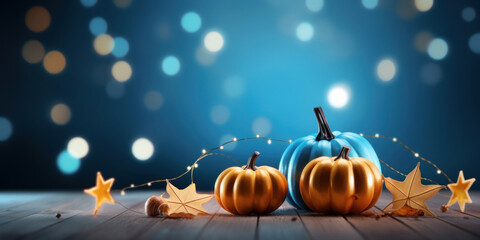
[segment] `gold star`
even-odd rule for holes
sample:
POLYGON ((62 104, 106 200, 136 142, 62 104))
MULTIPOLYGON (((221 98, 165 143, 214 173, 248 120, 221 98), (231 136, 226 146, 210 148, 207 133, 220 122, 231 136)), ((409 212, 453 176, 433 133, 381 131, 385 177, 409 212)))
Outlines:
POLYGON ((391 205, 390 209, 386 210, 389 212, 393 212, 400 209, 406 205, 412 208, 422 210, 428 215, 435 216, 428 208, 425 201, 435 196, 440 189, 444 188, 444 186, 438 185, 421 185, 421 174, 419 168, 420 163, 418 163, 416 167, 413 171, 409 173, 403 182, 396 181, 390 178, 384 178, 387 189, 393 194, 393 198, 392 202, 385 207, 383 211, 391 205))
POLYGON ((109 202, 107 203, 115 204, 116 203, 111 194, 110 195, 110 190, 112 186, 115 179, 111 178, 106 181, 103 178, 103 177, 100 172, 97 172, 96 186, 89 189, 85 189, 84 192, 96 198, 95 209, 93 213, 96 215, 98 211, 104 202, 109 202))
POLYGON ((180 190, 174 186, 167 180, 167 185, 166 190, 169 195, 169 199, 164 199, 169 205, 170 209, 168 214, 179 213, 188 213, 196 215, 201 214, 208 214, 208 212, 201 206, 212 198, 212 195, 204 194, 197 194, 196 191, 195 183, 190 184, 187 188, 180 190))
POLYGON ((451 190, 452 194, 448 203, 447 202, 447 206, 451 206, 452 205, 457 201, 461 211, 462 212, 464 212, 465 207, 465 203, 472 203, 472 201, 468 193, 468 191, 476 179, 474 178, 470 178, 472 179, 465 180, 464 175, 462 169, 459 173, 458 180, 457 178, 457 183, 451 183, 447 185, 450 190, 451 190))

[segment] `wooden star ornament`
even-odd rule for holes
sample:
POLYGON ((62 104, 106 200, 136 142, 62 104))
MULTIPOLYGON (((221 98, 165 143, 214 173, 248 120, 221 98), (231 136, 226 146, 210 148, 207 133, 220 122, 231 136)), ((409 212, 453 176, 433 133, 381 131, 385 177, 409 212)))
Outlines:
POLYGON ((465 203, 472 203, 472 201, 469 194, 468 195, 468 191, 476 179, 474 178, 470 178, 472 179, 465 180, 464 175, 462 169, 459 173, 459 175, 456 183, 451 183, 447 185, 450 190, 452 194, 448 203, 447 202, 447 206, 451 206, 452 205, 457 201, 461 211, 462 212, 464 212, 465 207, 465 203))
POLYGON ((389 177, 384 179, 385 181, 385 185, 389 191, 393 194, 393 198, 392 202, 385 207, 382 211, 392 212, 396 211, 400 209, 406 205, 412 208, 422 210, 426 215, 435 216, 435 214, 431 212, 425 202, 427 200, 433 197, 437 194, 439 190, 445 187, 441 185, 421 185, 421 175, 419 167, 421 163, 418 163, 415 169, 408 174, 403 182, 401 182, 394 180, 389 177), (391 207, 387 209, 390 205, 391 207))
POLYGON ((190 184, 187 188, 180 190, 173 185, 167 180, 167 185, 166 190, 169 195, 169 198, 163 199, 168 203, 169 207, 169 215, 177 213, 190 213, 196 215, 201 214, 208 215, 208 212, 201 206, 205 203, 209 201, 212 197, 212 195, 204 194, 197 194, 196 189, 195 183, 190 184))
POLYGON ((104 202, 111 203, 109 204, 114 204, 116 203, 111 194, 110 195, 110 190, 113 184, 115 179, 111 178, 106 181, 104 179, 100 172, 97 172, 96 186, 89 189, 85 189, 84 192, 89 195, 93 196, 96 200, 95 207, 93 214, 96 215, 98 211, 104 202))

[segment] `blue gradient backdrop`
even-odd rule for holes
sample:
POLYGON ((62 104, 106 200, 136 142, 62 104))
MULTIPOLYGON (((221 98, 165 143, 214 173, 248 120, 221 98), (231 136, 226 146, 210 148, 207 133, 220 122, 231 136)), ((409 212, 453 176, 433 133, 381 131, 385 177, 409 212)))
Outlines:
MULTIPOLYGON (((303 1, 142 1, 134 1, 125 9, 116 7, 112 1, 100 0, 95 6, 86 9, 79 1, 22 1, 2 3, 1 13, 3 25, 0 46, 2 50, 0 90, 0 116, 12 122, 13 132, 9 139, 0 142, 0 188, 5 189, 81 189, 93 185, 96 171, 101 171, 105 178, 116 177, 115 188, 179 175, 200 155, 202 149, 218 146, 221 137, 227 134, 240 138, 253 136, 252 123, 259 117, 267 118, 272 125, 267 137, 293 139, 315 132, 317 127, 312 108, 322 105, 332 130, 347 131, 396 137, 435 163, 454 180, 462 168, 467 178, 480 178, 480 165, 477 154, 480 133, 479 122, 480 56, 469 48, 469 38, 480 30, 479 17, 468 23, 461 18, 462 9, 469 6, 480 12, 480 4, 475 1, 436 1, 428 12, 415 12, 411 20, 398 15, 410 1, 380 1, 376 8, 368 10, 358 1, 326 1, 320 12, 310 12, 303 1), (132 77, 124 84, 124 95, 118 99, 111 99, 104 88, 112 80, 111 67, 118 59, 111 55, 99 56, 93 48, 94 37, 89 30, 89 21, 98 15, 108 22, 108 34, 125 38, 129 44, 129 53, 120 60, 128 61, 133 71, 132 77), (21 57, 22 45, 30 39, 39 40, 47 50, 59 50, 65 55, 67 63, 65 70, 55 76, 47 73, 41 64, 29 64, 21 57), (58 155, 65 150, 68 140, 79 135, 88 141, 90 150, 75 173, 67 175, 59 170, 56 163, 58 155), (449 49, 446 58, 437 61, 415 48, 415 36, 423 30, 447 41, 449 49), (205 66, 198 62, 195 55, 205 36, 211 29, 223 34, 225 43, 212 64, 205 66), (34 5, 44 6, 51 13, 52 23, 44 33, 33 33, 25 26, 25 13, 34 5), (131 153, 131 144, 139 137, 149 138, 156 149, 152 158, 145 161, 137 161, 131 153), (327 100, 328 89, 338 84, 347 85, 351 94, 349 103, 341 109, 332 107, 327 100), (71 121, 59 127, 50 119, 50 110, 57 103, 66 103, 72 111, 71 121), (377 63, 386 58, 393 59, 397 73, 391 81, 382 82, 376 74, 377 63), (186 32, 181 25, 182 15, 190 11, 198 13, 202 20, 201 28, 195 33, 186 32), (229 97, 224 90, 225 81, 233 76, 240 78, 246 89, 239 97, 229 97), (182 65, 177 75, 169 76, 162 72, 161 62, 168 54, 177 57, 182 65), (438 84, 426 84, 422 77, 422 70, 426 64, 434 64, 442 69, 438 84), (163 97, 163 105, 153 112, 145 107, 144 95, 151 90, 159 91, 163 97), (302 22, 312 23, 315 33, 310 41, 301 43, 295 34, 295 27, 302 22), (211 118, 211 110, 218 105, 224 105, 230 112, 225 124, 215 124, 211 118)), ((257 164, 277 166, 286 144, 278 142, 268 145, 264 139, 238 143, 235 149, 224 152, 244 162, 255 149, 262 152, 257 164)), ((418 160, 400 146, 387 140, 369 139, 381 158, 405 173, 414 168, 418 160)), ((199 189, 212 190, 216 177, 224 168, 234 165, 230 160, 213 156, 201 161, 195 172, 195 180, 199 189)), ((422 175, 446 184, 446 179, 436 173, 434 168, 422 162, 422 175)), ((400 180, 404 178, 384 167, 384 174, 400 180)), ((189 177, 174 182, 181 187, 186 187, 189 177)), ((152 187, 164 188, 161 183, 152 187)), ((472 186, 479 190, 479 183, 472 186)))

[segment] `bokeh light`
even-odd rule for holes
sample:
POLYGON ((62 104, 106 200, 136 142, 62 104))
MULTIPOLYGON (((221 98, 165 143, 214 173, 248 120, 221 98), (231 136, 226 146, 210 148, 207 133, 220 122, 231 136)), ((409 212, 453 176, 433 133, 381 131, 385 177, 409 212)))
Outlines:
POLYGON ((201 17, 195 12, 189 12, 185 14, 184 14, 181 20, 181 25, 184 30, 190 33, 192 33, 196 32, 200 29, 202 22, 201 17))
POLYGON ((362 0, 362 5, 367 9, 373 9, 377 7, 379 0, 362 0))
POLYGON ((53 122, 58 125, 64 125, 68 123, 70 121, 71 117, 71 111, 69 107, 65 104, 61 103, 60 104, 56 104, 51 110, 50 112, 50 116, 53 122))
POLYGON ((119 82, 124 82, 129 80, 132 74, 132 69, 130 65, 130 64, 125 61, 118 61, 112 66, 112 70, 111 71, 114 78, 116 80, 119 82))
POLYGON ((95 36, 96 36, 107 33, 108 25, 105 19, 101 17, 96 17, 92 19, 89 24, 89 29, 91 33, 95 36))
POLYGON ((223 89, 225 94, 230 97, 238 97, 242 95, 244 93, 245 89, 245 85, 244 80, 237 76, 231 76, 226 79, 223 85, 223 89))
POLYGON ((306 22, 302 22, 297 26, 296 31, 297 38, 301 41, 305 42, 311 40, 314 34, 314 30, 312 25, 311 24, 306 22))
POLYGON ((474 33, 469 39, 469 47, 473 53, 480 54, 480 33, 474 33))
POLYGON ((81 163, 80 159, 76 158, 69 153, 69 152, 65 150, 60 153, 57 158, 57 166, 61 172, 68 175, 77 172, 79 168, 81 163))
POLYGON ((147 160, 151 158, 154 152, 154 147, 152 143, 149 139, 145 138, 140 138, 136 140, 135 140, 133 144, 132 145, 132 153, 136 159, 143 161, 147 160))
MULTIPOLYGON (((220 145, 226 142, 231 141, 233 140, 234 136, 230 134, 224 134, 220 139, 218 143, 220 145)), ((223 150, 227 151, 231 151, 235 149, 237 146, 237 142, 232 142, 228 144, 223 146, 224 147, 223 150)))
POLYGON ((448 52, 448 46, 447 42, 443 39, 439 38, 434 38, 430 43, 427 50, 429 55, 432 59, 439 60, 445 58, 448 52))
POLYGON ((214 52, 218 52, 219 51, 223 48, 224 42, 223 36, 218 32, 214 31, 207 33, 204 39, 204 43, 205 47, 208 51, 214 52))
POLYGON ((152 90, 147 93, 144 98, 144 103, 147 108, 148 109, 154 111, 160 109, 163 104, 163 96, 157 91, 152 90))
POLYGON ((100 55, 106 55, 111 53, 114 47, 114 41, 112 37, 110 35, 106 34, 100 34, 102 35, 98 35, 94 40, 94 48, 96 52, 100 55))
POLYGON ((132 0, 113 0, 114 3, 116 7, 121 8, 126 8, 130 6, 132 2, 132 0))
POLYGON ((113 99, 119 99, 122 97, 123 97, 125 90, 124 83, 116 81, 117 80, 112 80, 108 82, 106 86, 106 92, 109 97, 113 99))
POLYGON ((32 64, 41 62, 44 56, 45 52, 43 45, 38 41, 36 40, 29 40, 23 45, 22 50, 22 57, 23 57, 25 61, 32 64))
POLYGON ((114 40, 114 46, 112 51, 112 55, 118 58, 122 58, 122 57, 126 56, 129 51, 129 44, 127 40, 125 38, 121 37, 115 37, 114 40))
POLYGON ((252 124, 252 130, 254 134, 258 134, 261 136, 266 136, 271 133, 272 126, 271 122, 268 118, 264 117, 259 117, 255 119, 252 124))
POLYGON ((51 74, 57 74, 61 72, 65 69, 66 65, 66 60, 64 56, 61 52, 54 50, 55 51, 51 51, 46 54, 43 60, 43 65, 46 71, 51 74))
POLYGON ((25 17, 25 22, 27 26, 32 32, 36 32, 37 33, 45 31, 49 26, 51 22, 51 17, 49 12, 43 7, 39 6, 35 6, 28 10, 25 17))
POLYGON ((85 7, 93 7, 97 2, 97 0, 80 0, 81 4, 85 7))
POLYGON ((0 141, 4 141, 8 140, 11 136, 13 132, 13 126, 11 122, 6 118, 4 117, 0 117, 0 141))
POLYGON ((181 67, 180 62, 177 57, 173 56, 168 56, 163 59, 161 67, 162 67, 163 72, 167 75, 171 76, 175 75, 179 72, 180 68, 181 67))
POLYGON ((440 82, 442 75, 442 70, 440 66, 438 64, 434 63, 426 63, 422 68, 420 73, 422 81, 428 85, 432 86, 436 85, 440 82))
POLYGON ((324 4, 324 0, 306 0, 305 2, 307 9, 311 11, 312 12, 318 12, 323 9, 324 4))
POLYGON ((377 66, 377 74, 379 78, 383 81, 389 81, 393 79, 396 73, 396 67, 394 63, 391 59, 382 59, 377 66))
POLYGON ((414 3, 414 1, 410 0, 398 0, 397 5, 397 14, 402 18, 406 20, 409 20, 414 18, 418 13, 419 12, 414 3))
POLYGON ((208 66, 214 63, 216 59, 216 54, 213 53, 209 51, 202 45, 200 46, 199 46, 195 52, 195 57, 198 63, 199 63, 204 66, 208 66))
POLYGON ((472 22, 475 18, 476 16, 476 12, 474 8, 470 7, 465 7, 462 11, 461 15, 464 21, 468 22, 472 22))
POLYGON ((227 122, 230 116, 230 112, 228 108, 222 105, 218 105, 213 107, 210 113, 210 117, 212 121, 216 124, 220 124, 218 125, 224 124, 227 122))
POLYGON ((74 157, 79 159, 83 158, 88 154, 89 150, 89 145, 87 141, 84 138, 80 137, 75 137, 71 139, 70 139, 67 145, 67 149, 70 155, 74 157))
POLYGON ((350 94, 348 89, 344 86, 339 85, 331 88, 328 92, 328 101, 331 106, 337 108, 342 108, 347 105, 350 99, 350 94))
POLYGON ((434 0, 415 0, 415 6, 419 12, 425 12, 431 9, 434 3, 434 0))
POLYGON ((421 52, 427 52, 429 44, 433 39, 434 38, 433 35, 428 32, 424 31, 417 33, 414 39, 414 44, 417 50, 421 52))

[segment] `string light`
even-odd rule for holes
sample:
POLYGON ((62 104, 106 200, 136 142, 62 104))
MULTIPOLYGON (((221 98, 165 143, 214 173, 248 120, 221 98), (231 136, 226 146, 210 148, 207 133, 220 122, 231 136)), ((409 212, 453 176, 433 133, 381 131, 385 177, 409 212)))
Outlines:
MULTIPOLYGON (((381 136, 377 133, 373 136, 365 136, 363 137, 370 138, 376 138, 391 139, 392 141, 397 143, 401 145, 406 149, 412 153, 415 157, 427 163, 435 168, 437 174, 443 174, 446 179, 451 183, 453 183, 453 182, 448 176, 448 175, 444 172, 435 164, 429 160, 421 156, 418 152, 414 151, 408 146, 394 137, 382 136, 381 136)), ((392 167, 382 160, 380 158, 380 161, 392 170, 396 172, 401 175, 406 176, 406 175, 400 172, 392 167)), ((434 181, 426 178, 421 179, 426 180, 437 184, 439 184, 434 181)))
POLYGON ((358 134, 363 137, 365 135, 362 133, 358 134))
POLYGON ((267 141, 269 145, 270 144, 272 143, 270 139, 267 141))
POLYGON ((198 162, 204 158, 209 156, 216 155, 225 157, 230 159, 235 162, 239 167, 241 164, 233 158, 225 154, 221 153, 209 152, 218 149, 223 149, 224 145, 226 145, 234 142, 250 140, 257 139, 266 139, 269 144, 273 141, 283 142, 287 143, 291 143, 293 140, 274 139, 276 138, 269 139, 271 138, 260 137, 258 133, 255 137, 251 137, 243 138, 239 139, 235 138, 232 140, 224 143, 217 147, 210 149, 202 149, 202 155, 195 160, 191 166, 187 166, 187 170, 181 174, 175 177, 167 179, 160 179, 151 181, 146 183, 135 185, 131 184, 129 187, 125 187, 120 190, 122 196, 126 194, 125 191, 129 189, 139 188, 145 186, 150 186, 154 183, 169 181, 173 181, 182 177, 190 172, 191 174, 191 180, 193 184, 193 173, 195 168, 198 168, 198 162))

